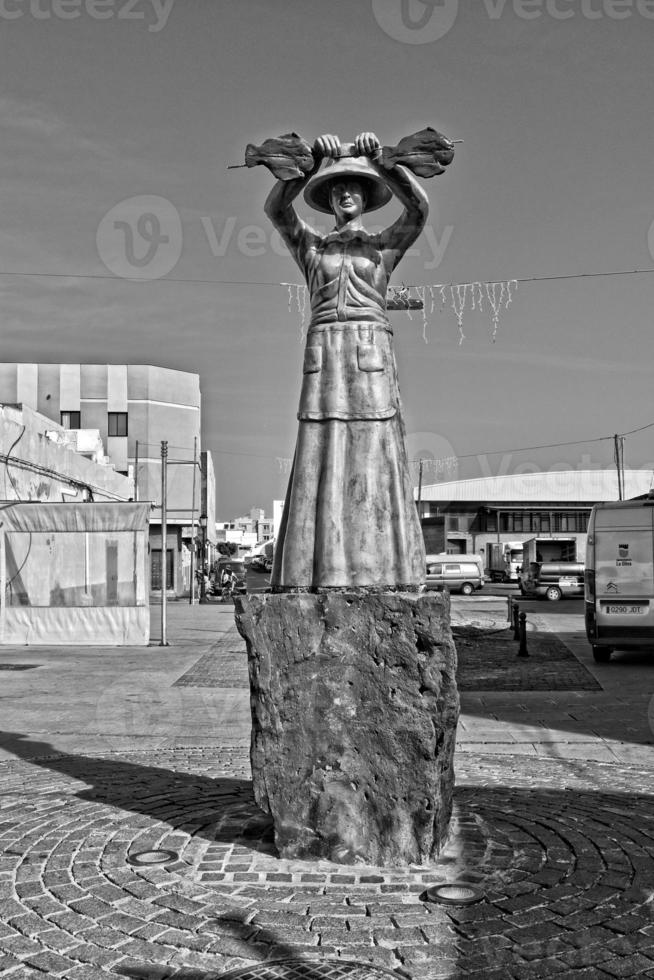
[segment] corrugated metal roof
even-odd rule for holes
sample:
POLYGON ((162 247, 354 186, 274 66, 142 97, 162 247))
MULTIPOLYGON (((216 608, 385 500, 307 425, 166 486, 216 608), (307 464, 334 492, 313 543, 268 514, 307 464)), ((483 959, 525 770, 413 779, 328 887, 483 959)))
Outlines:
MULTIPOLYGON (((557 470, 544 472, 495 476, 427 485, 423 486, 421 496, 423 501, 513 502, 595 502, 619 500, 617 474, 615 470, 557 470)), ((624 498, 630 498, 649 491, 654 482, 654 472, 649 470, 624 470, 625 487, 624 498)))

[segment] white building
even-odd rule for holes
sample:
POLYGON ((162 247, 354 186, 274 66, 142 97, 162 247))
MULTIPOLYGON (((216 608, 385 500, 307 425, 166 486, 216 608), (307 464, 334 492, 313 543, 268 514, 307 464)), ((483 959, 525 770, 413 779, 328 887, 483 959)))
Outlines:
POLYGON ((134 487, 132 478, 116 471, 105 454, 101 438, 97 430, 82 430, 72 433, 25 405, 0 405, 0 458, 3 464, 0 468, 0 500, 49 503, 50 502, 127 501, 133 498, 134 487))
MULTIPOLYGON (((167 591, 180 595, 189 593, 193 550, 209 559, 215 539, 215 480, 212 457, 201 449, 201 400, 199 375, 149 365, 102 364, 0 363, 0 403, 25 406, 56 423, 57 428, 70 432, 68 439, 81 449, 87 430, 96 430, 116 473, 134 478, 133 498, 152 503, 149 547, 151 592, 161 592, 164 566, 167 591), (161 525, 162 467, 161 442, 168 443, 166 555, 163 559, 161 525)), ((83 451, 98 452, 90 442, 83 451)))

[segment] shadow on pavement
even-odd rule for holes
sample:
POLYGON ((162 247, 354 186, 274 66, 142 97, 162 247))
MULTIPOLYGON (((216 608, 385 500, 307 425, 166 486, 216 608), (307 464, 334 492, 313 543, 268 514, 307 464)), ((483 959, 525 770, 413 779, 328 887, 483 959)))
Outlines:
POLYGON ((212 842, 229 843, 239 842, 244 846, 273 853, 272 822, 255 804, 251 780, 222 774, 216 777, 146 765, 120 758, 102 758, 59 752, 47 741, 36 741, 20 733, 0 731, 0 743, 18 757, 34 765, 87 784, 87 788, 73 790, 78 799, 107 805, 165 822, 175 829, 186 831, 212 842))
MULTIPOLYGON (((270 969, 269 975, 272 979, 285 976, 283 972, 277 972, 286 960, 289 964, 287 978, 294 980, 326 980, 330 975, 335 979, 347 976, 348 960, 340 958, 337 960, 333 953, 322 952, 317 947, 314 953, 305 948, 301 950, 275 941, 274 934, 270 933, 271 939, 272 953, 265 964, 252 966, 252 956, 243 958, 243 963, 231 962, 227 969, 203 970, 196 970, 186 967, 179 969, 171 968, 169 972, 162 967, 142 966, 113 967, 113 971, 116 975, 136 980, 219 980, 228 973, 237 970, 270 969), (337 964, 336 969, 330 973, 330 967, 337 964)), ((371 980, 375 976, 394 976, 407 980, 408 974, 400 968, 393 970, 386 969, 378 972, 379 968, 367 963, 371 972, 364 975, 371 980)), ((354 968, 365 962, 365 956, 348 962, 356 980, 362 980, 364 974, 354 968)))

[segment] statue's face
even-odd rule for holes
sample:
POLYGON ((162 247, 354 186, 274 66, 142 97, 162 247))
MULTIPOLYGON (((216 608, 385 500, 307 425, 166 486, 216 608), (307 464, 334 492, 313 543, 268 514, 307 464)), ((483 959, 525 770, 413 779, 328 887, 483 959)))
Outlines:
POLYGON ((330 190, 330 204, 337 219, 349 220, 362 214, 364 208, 365 196, 361 183, 355 179, 343 179, 332 183, 330 190))

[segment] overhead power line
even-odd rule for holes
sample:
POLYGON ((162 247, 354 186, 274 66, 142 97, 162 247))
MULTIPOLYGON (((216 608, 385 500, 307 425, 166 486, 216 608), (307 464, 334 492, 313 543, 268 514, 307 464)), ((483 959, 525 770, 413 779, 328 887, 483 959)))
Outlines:
MULTIPOLYGON (((460 454, 455 457, 459 460, 481 456, 502 455, 548 449, 554 449, 609 441, 613 442, 618 438, 623 439, 627 436, 638 433, 654 426, 654 422, 644 425, 622 433, 577 440, 531 446, 514 447, 506 449, 489 451, 485 450, 472 453, 460 454)), ((237 451, 211 449, 214 455, 227 455, 261 459, 279 459, 278 456, 237 451)), ((412 463, 420 463, 420 457, 408 461, 412 463)))
MULTIPOLYGON (((219 285, 277 287, 288 283, 268 281, 206 279, 181 277, 170 277, 166 276, 155 278, 133 276, 125 277, 103 274, 94 274, 71 272, 44 272, 0 270, 0 276, 13 277, 71 279, 96 280, 120 282, 208 284, 219 285)), ((654 273, 654 267, 645 269, 623 270, 523 277, 510 277, 503 280, 521 283, 555 281, 578 279, 642 275, 654 273)), ((461 282, 451 280, 442 285, 472 285, 477 281, 461 282)), ((491 282, 501 280, 497 278, 487 280, 491 282)))

